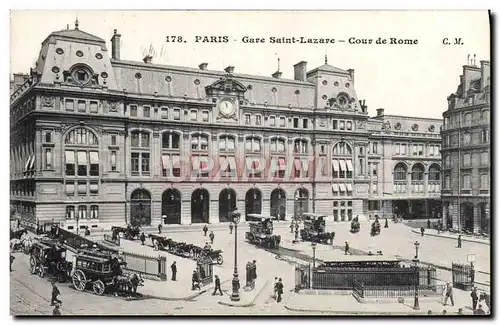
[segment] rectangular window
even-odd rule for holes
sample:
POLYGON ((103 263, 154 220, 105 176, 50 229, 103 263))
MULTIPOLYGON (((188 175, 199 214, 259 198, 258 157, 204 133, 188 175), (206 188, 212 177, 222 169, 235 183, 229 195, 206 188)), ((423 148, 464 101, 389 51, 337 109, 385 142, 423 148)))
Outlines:
POLYGON ((161 119, 168 119, 168 107, 161 107, 161 119))
POLYGON ((463 175, 463 181, 462 188, 465 189, 471 189, 470 175, 463 175))
POLYGON ((137 117, 137 106, 135 105, 131 105, 130 108, 130 116, 133 117, 137 117))
POLYGON ((79 219, 87 219, 87 207, 85 206, 78 206, 78 215, 79 219))
POLYGON ((244 117, 244 124, 249 125, 250 125, 250 114, 245 114, 244 117))
POLYGON ((195 110, 191 110, 190 113, 190 120, 193 121, 197 121, 197 111, 195 110))
POLYGON ((75 217, 75 210, 74 206, 67 206, 66 209, 66 219, 74 219, 75 217))
POLYGON ((88 165, 87 158, 87 152, 83 151, 79 151, 77 152, 78 156, 77 155, 78 161, 77 160, 78 165, 78 176, 87 176, 87 163, 88 165))
POLYGON ((348 130, 352 130, 352 122, 351 121, 347 121, 346 124, 346 129, 348 130))
POLYGON ((78 111, 81 112, 86 112, 86 101, 82 100, 78 100, 78 111))
POLYGON ((424 154, 424 147, 423 145, 419 145, 418 148, 418 154, 419 156, 423 156, 424 154))
POLYGON ((401 144, 397 143, 395 144, 395 148, 396 150, 395 155, 400 155, 401 153, 401 148, 402 148, 401 144))
POLYGON ((132 133, 131 134, 131 146, 134 147, 139 147, 139 133, 135 132, 134 132, 132 133))
POLYGON ((373 152, 371 153, 376 154, 377 154, 378 149, 377 147, 378 143, 377 142, 373 142, 372 144, 373 148, 373 152))
POLYGON ((345 128, 345 121, 340 121, 339 124, 339 128, 340 130, 344 130, 345 128))
POLYGON ((131 153, 131 169, 132 173, 139 173, 139 160, 140 154, 135 152, 131 153))
POLYGON ((302 120, 303 124, 303 127, 304 129, 308 129, 308 119, 304 119, 302 120))
POLYGON ((255 118, 255 123, 258 127, 259 126, 262 124, 262 116, 260 115, 256 115, 255 118))
MULTIPOLYGON (((98 219, 99 215, 98 206, 96 205, 91 205, 90 210, 90 218, 93 219, 98 219)), ((103 271, 106 271, 105 265, 103 265, 103 271)))
POLYGON ((480 179, 480 189, 489 189, 489 175, 487 174, 481 174, 480 179))
POLYGON ((116 153, 118 152, 114 151, 111 151, 111 156, 110 154, 111 160, 111 171, 115 171, 117 170, 116 161, 116 153))
POLYGON ((173 112, 173 119, 176 120, 180 120, 180 109, 174 109, 173 112))
POLYGON ((45 148, 45 169, 49 170, 52 169, 52 150, 51 148, 47 148, 46 150, 45 148))
POLYGON ((202 111, 202 121, 205 122, 209 122, 209 112, 207 111, 202 111))
POLYGON ((148 118, 151 117, 151 107, 149 106, 143 106, 143 117, 144 117, 148 118))
POLYGON ((90 176, 99 176, 99 161, 98 152, 92 151, 89 153, 90 159, 90 176))
POLYGON ((66 172, 65 172, 67 176, 74 176, 75 174, 75 152, 73 151, 66 151, 65 153, 66 163, 65 161, 66 168, 66 172))
POLYGON ((401 155, 406 155, 407 153, 407 146, 406 144, 402 144, 401 151, 401 155))
POLYGON ((280 125, 278 126, 283 127, 285 127, 286 123, 286 121, 285 117, 280 117, 280 125))
POLYGON ((448 175, 446 175, 444 181, 444 188, 449 189, 451 188, 451 177, 448 175))
POLYGON ((48 131, 46 131, 45 134, 45 143, 50 143, 52 142, 51 139, 52 132, 48 131))
POLYGON ((98 113, 98 102, 94 101, 90 101, 90 112, 93 113, 98 113))
POLYGON ((65 105, 66 111, 74 111, 74 100, 70 99, 66 99, 65 101, 65 105))
POLYGON ((299 126, 299 120, 298 118, 294 118, 293 121, 293 126, 294 128, 298 128, 299 126))
POLYGON ((91 183, 90 181, 90 185, 89 192, 90 190, 90 195, 97 195, 98 193, 99 183, 96 181, 92 181, 91 183))
POLYGON ((148 148, 150 145, 150 134, 145 132, 141 133, 141 147, 146 148, 148 148))
POLYGON ((111 145, 116 146, 117 140, 116 135, 111 135, 111 145))
POLYGON ((338 129, 338 121, 336 120, 332 120, 332 127, 334 130, 338 129))
POLYGON ((66 182, 66 195, 71 196, 73 196, 75 193, 75 186, 74 182, 66 182))
POLYGON ((269 119, 269 126, 276 126, 276 117, 274 116, 270 116, 269 119))
POLYGON ((463 167, 470 167, 471 161, 471 157, 469 153, 467 153, 463 155, 463 167))
POLYGON ((413 146, 412 156, 413 154, 414 156, 418 154, 418 146, 419 145, 415 144, 413 146))
POLYGON ((481 166, 487 166, 489 163, 489 152, 482 152, 481 154, 481 158, 480 160, 481 166))
POLYGON ((86 195, 87 193, 87 182, 85 181, 79 181, 78 184, 78 195, 86 195))
POLYGON ((363 175, 364 173, 364 160, 363 158, 359 158, 359 174, 357 175, 363 175))
POLYGON ((144 172, 149 173, 150 169, 150 157, 149 153, 141 153, 141 170, 144 174, 144 172))

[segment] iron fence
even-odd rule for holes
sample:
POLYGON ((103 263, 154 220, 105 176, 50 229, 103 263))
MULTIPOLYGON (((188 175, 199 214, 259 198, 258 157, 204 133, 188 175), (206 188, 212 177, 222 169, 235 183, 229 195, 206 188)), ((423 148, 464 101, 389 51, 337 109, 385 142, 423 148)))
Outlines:
POLYGON ((301 265, 295 267, 295 291, 297 291, 303 289, 309 289, 310 287, 310 265, 301 265))
MULTIPOLYGON (((415 286, 365 286, 361 283, 359 281, 355 281, 354 284, 353 293, 358 296, 362 298, 388 298, 415 297, 415 286)), ((419 297, 434 297, 442 295, 443 286, 435 286, 419 285, 418 288, 418 293, 419 297)))
POLYGON ((452 263, 452 277, 453 287, 455 287, 463 290, 470 291, 474 285, 475 277, 475 271, 473 266, 467 264, 452 263))
POLYGON ((124 268, 126 270, 137 272, 143 275, 151 277, 156 280, 165 281, 167 280, 166 261, 166 256, 150 256, 141 254, 137 254, 128 252, 122 252, 121 256, 126 264, 124 268))
POLYGON ((114 245, 120 246, 120 238, 118 235, 114 240, 112 235, 104 234, 103 237, 104 241, 108 243, 110 243, 114 245))

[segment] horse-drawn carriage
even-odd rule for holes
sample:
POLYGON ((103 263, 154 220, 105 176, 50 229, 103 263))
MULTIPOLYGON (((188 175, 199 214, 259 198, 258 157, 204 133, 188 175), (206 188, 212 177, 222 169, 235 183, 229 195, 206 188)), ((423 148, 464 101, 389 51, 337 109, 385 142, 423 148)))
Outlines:
POLYGON ((113 240, 117 240, 119 236, 120 233, 123 233, 124 238, 128 240, 135 240, 139 235, 141 231, 140 227, 137 225, 133 226, 131 225, 126 226, 128 227, 112 226, 111 231, 112 229, 112 238, 113 240))
POLYGON ((380 234, 381 228, 381 227, 378 216, 376 216, 374 221, 371 226, 371 233, 370 231, 371 236, 375 236, 380 234))
POLYGON ((302 240, 315 242, 327 244, 332 243, 335 236, 335 232, 326 232, 326 216, 318 214, 310 213, 302 213, 303 228, 300 233, 302 240))
POLYGON ((11 229, 10 234, 10 247, 11 251, 22 251, 27 254, 31 248, 32 244, 32 240, 27 233, 27 229, 19 229, 15 230, 11 229))
POLYGON ((190 258, 196 260, 203 255, 206 259, 211 261, 212 264, 216 263, 220 265, 223 263, 222 250, 207 250, 193 244, 189 244, 185 242, 177 242, 169 238, 166 238, 155 234, 151 234, 147 236, 152 239, 153 248, 156 240, 157 250, 165 250, 170 253, 181 257, 190 258))
POLYGON ((69 277, 71 269, 71 262, 66 260, 66 249, 56 243, 56 242, 48 240, 43 240, 34 243, 30 251, 30 274, 37 274, 42 278, 47 275, 55 277, 59 283, 65 282, 69 277))
POLYGON ((73 284, 76 290, 82 291, 91 286, 93 291, 96 295, 102 295, 106 292, 113 292, 116 294, 123 292, 130 294, 136 294, 138 286, 143 285, 143 280, 141 275, 136 273, 132 274, 125 274, 121 266, 126 264, 120 261, 117 257, 108 253, 94 252, 86 250, 78 252, 74 257, 74 271, 72 275, 73 284))
POLYGON ((259 246, 263 246, 269 248, 279 248, 281 240, 281 236, 277 235, 273 235, 273 219, 256 214, 247 214, 247 220, 255 220, 249 222, 249 231, 245 233, 245 239, 251 243, 259 246))
POLYGON ((357 215, 356 217, 352 219, 351 223, 351 227, 350 232, 353 233, 358 233, 360 230, 360 225, 359 220, 357 215))

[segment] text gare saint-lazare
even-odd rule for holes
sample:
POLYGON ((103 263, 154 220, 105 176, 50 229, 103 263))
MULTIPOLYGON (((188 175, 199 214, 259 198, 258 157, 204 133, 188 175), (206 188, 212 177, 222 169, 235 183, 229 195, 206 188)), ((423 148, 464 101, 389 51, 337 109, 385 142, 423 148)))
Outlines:
MULTIPOLYGON (((244 36, 240 39, 242 43, 253 44, 265 43, 276 44, 325 44, 346 43, 358 45, 365 44, 409 45, 418 45, 418 39, 391 38, 382 38, 380 37, 375 39, 367 38, 361 38, 351 37, 347 39, 321 38, 314 38, 301 36, 299 37, 278 37, 272 36, 267 38, 261 37, 244 36)), ((231 41, 239 41, 236 39, 232 39, 228 36, 194 36, 194 43, 228 43, 231 41)), ((181 36, 166 36, 166 42, 173 43, 187 43, 186 39, 181 36)))

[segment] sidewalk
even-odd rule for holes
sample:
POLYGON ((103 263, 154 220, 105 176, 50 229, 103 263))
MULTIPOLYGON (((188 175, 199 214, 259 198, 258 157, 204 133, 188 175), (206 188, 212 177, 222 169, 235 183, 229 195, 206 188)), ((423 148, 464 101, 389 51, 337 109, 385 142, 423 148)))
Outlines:
MULTIPOLYGON (((253 306, 255 301, 263 292, 268 285, 270 281, 258 278, 256 281, 255 286, 253 290, 249 291, 243 287, 239 290, 240 296, 240 301, 236 302, 231 301, 230 299, 232 292, 232 283, 233 282, 229 281, 222 285, 221 284, 222 290, 227 296, 220 299, 219 304, 227 306, 236 307, 249 307, 253 306)), ((244 285, 240 279, 240 285, 244 285)))
POLYGON ((447 310, 447 315, 457 315, 459 307, 463 309, 463 315, 472 315, 470 296, 468 292, 455 289, 454 294, 455 306, 451 306, 449 300, 446 306, 442 305, 443 297, 436 297, 435 302, 431 298, 419 300, 420 310, 413 310, 413 303, 414 301, 412 297, 405 298, 404 303, 393 302, 377 303, 360 303, 351 295, 331 295, 326 297, 323 295, 293 294, 285 304, 285 308, 292 311, 322 313, 342 315, 427 315, 429 310, 435 315, 441 315, 443 310, 447 310))
MULTIPOLYGON (((433 229, 425 229, 424 236, 429 236, 452 239, 452 240, 458 241, 458 234, 451 233, 447 232, 443 232, 437 233, 437 230, 433 229)), ((466 242, 470 242, 488 245, 490 245, 490 240, 488 239, 476 238, 472 236, 470 236, 462 235, 462 241, 466 242)), ((421 234, 420 230, 416 230, 412 229, 412 232, 420 235, 421 234)))

